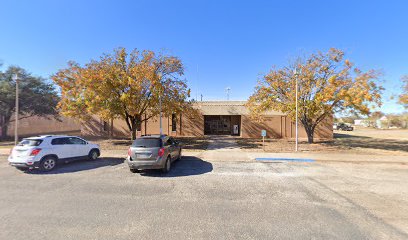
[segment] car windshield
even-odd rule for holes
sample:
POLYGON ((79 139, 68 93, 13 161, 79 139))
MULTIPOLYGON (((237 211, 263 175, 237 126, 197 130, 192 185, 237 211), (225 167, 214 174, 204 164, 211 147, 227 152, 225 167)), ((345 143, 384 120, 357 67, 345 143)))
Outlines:
POLYGON ((157 138, 139 138, 134 141, 132 145, 134 147, 141 147, 148 148, 157 147, 161 147, 161 139, 157 138))
POLYGON ((43 141, 44 140, 36 139, 24 139, 16 146, 39 146, 43 141))

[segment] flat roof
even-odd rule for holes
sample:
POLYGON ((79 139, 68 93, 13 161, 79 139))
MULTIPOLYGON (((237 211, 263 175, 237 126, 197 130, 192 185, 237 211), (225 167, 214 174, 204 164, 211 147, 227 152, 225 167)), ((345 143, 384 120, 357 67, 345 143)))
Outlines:
MULTIPOLYGON (((248 101, 198 101, 193 104, 195 108, 200 110, 203 115, 249 115, 250 113, 248 109, 245 105, 248 101)), ((280 112, 271 110, 272 111, 268 111, 263 115, 275 115, 281 116, 286 115, 280 112)))

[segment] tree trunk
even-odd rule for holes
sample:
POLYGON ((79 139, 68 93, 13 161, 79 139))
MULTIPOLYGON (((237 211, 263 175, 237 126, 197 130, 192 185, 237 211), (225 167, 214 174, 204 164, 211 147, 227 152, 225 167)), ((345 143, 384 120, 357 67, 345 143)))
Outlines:
POLYGON ((316 125, 317 124, 311 123, 311 121, 305 118, 302 118, 301 120, 302 124, 305 129, 307 136, 309 145, 310 144, 314 142, 314 132, 316 125))
POLYGON ((314 140, 313 132, 311 133, 307 133, 308 141, 309 144, 311 144, 315 141, 314 140))
POLYGON ((140 117, 139 119, 138 116, 132 116, 128 114, 126 114, 126 118, 125 119, 128 127, 131 133, 131 140, 135 140, 137 137, 137 132, 140 121, 140 117))
POLYGON ((135 140, 137 136, 137 129, 136 125, 137 126, 134 120, 131 122, 131 140, 135 140))
POLYGON ((314 142, 314 133, 315 127, 313 126, 305 126, 306 134, 307 132, 308 143, 310 144, 314 142))
POLYGON ((10 123, 10 118, 12 117, 8 116, 0 116, 0 129, 1 127, 0 139, 7 139, 8 124, 10 123))
POLYGON ((0 139, 5 139, 7 138, 7 134, 8 126, 4 123, 6 122, 1 122, 1 124, 0 129, 1 127, 0 139))
POLYGON ((110 119, 109 134, 109 139, 112 139, 113 135, 113 118, 110 119))

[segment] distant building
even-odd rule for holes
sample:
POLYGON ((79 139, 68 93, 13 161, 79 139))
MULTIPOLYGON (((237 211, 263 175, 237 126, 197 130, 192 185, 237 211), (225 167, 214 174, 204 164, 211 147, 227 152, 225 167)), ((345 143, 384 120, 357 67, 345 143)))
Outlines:
POLYGON ((358 119, 354 120, 354 125, 358 126, 369 127, 371 124, 370 120, 366 119, 358 119))
POLYGON ((376 127, 380 129, 384 129, 389 128, 389 121, 387 117, 385 116, 381 117, 380 119, 376 120, 376 127))

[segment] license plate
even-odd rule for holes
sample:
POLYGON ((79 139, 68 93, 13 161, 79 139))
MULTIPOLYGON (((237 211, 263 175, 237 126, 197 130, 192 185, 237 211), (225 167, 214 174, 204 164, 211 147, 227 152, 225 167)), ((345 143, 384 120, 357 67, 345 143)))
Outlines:
POLYGON ((136 154, 136 158, 148 158, 151 156, 148 154, 136 154))

